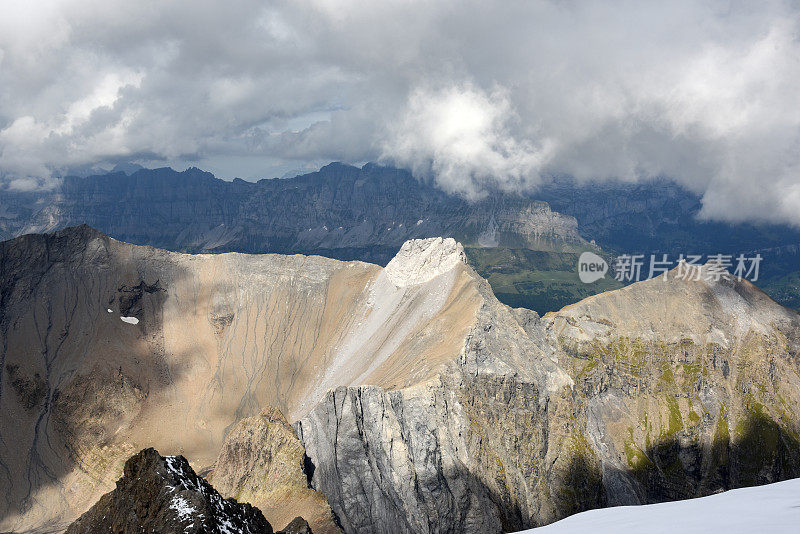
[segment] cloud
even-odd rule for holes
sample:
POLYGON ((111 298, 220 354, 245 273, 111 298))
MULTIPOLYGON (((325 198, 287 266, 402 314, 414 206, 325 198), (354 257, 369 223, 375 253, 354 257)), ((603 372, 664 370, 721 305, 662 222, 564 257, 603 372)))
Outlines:
POLYGON ((432 174, 443 189, 449 192, 463 193, 469 198, 479 198, 485 191, 488 184, 508 190, 530 189, 540 181, 539 171, 549 158, 550 147, 547 142, 538 147, 528 140, 519 140, 514 135, 509 123, 515 120, 511 103, 502 90, 496 89, 488 95, 468 85, 461 87, 451 87, 438 91, 416 90, 410 95, 406 109, 396 125, 387 125, 388 137, 383 147, 384 156, 401 165, 412 168, 416 174, 432 174))
POLYGON ((0 174, 27 188, 71 167, 126 160, 174 162, 191 161, 225 176, 265 176, 308 163, 335 159, 354 162, 378 159, 411 168, 448 190, 478 199, 489 187, 530 191, 553 174, 570 174, 582 180, 672 178, 703 195, 705 217, 727 220, 767 220, 800 224, 800 8, 793 2, 670 2, 440 1, 392 0, 373 2, 305 0, 266 2, 242 0, 221 4, 207 0, 148 1, 50 0, 24 3, 0 0, 0 174))

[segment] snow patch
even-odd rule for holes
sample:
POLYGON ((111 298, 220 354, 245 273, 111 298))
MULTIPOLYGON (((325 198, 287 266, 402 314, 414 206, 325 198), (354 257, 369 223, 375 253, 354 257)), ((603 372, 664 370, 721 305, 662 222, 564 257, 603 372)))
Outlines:
POLYGON ((129 317, 121 316, 120 319, 124 322, 130 324, 135 325, 139 323, 139 319, 135 317, 129 317))
POLYGON ((170 508, 176 511, 179 521, 182 522, 192 518, 197 511, 192 507, 186 499, 180 496, 174 496, 170 504, 170 508))
POLYGON ((525 534, 581 534, 590 532, 594 534, 668 534, 702 534, 720 532, 731 534, 754 534, 764 532, 775 534, 796 534, 800 523, 800 478, 763 486, 739 489, 706 497, 675 502, 638 506, 623 506, 583 512, 547 526, 524 531, 525 534))
MULTIPOLYGON (((170 491, 189 491, 200 493, 208 502, 213 519, 219 529, 219 534, 252 534, 249 527, 243 529, 246 520, 241 510, 237 508, 235 501, 231 502, 226 500, 206 481, 192 472, 190 466, 176 456, 166 456, 165 461, 167 469, 178 487, 167 485, 170 491)), ((198 519, 203 518, 203 514, 199 514, 182 496, 174 496, 170 507, 178 512, 179 517, 182 521, 189 518, 198 519)))

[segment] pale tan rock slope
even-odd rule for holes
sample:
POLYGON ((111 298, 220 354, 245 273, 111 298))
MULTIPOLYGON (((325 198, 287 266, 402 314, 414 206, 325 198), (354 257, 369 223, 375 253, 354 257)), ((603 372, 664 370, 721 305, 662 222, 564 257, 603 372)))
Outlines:
POLYGON ((165 454, 183 454, 225 494, 259 503, 270 521, 300 514, 335 532, 328 504, 345 533, 507 532, 546 523, 585 508, 692 496, 800 475, 800 344, 800 319, 745 282, 653 280, 592 298, 545 317, 499 304, 486 282, 464 263, 461 247, 451 239, 409 241, 387 267, 301 256, 183 255, 120 243, 83 226, 47 236, 26 236, 0 245, 0 334, 3 375, 0 392, 0 530, 57 529, 88 508, 119 477, 124 459, 148 445, 165 454), (270 406, 281 411, 294 426, 297 442, 282 419, 270 406))
POLYGON ((281 413, 275 409, 266 409, 261 414, 243 419, 232 428, 225 440, 209 482, 221 493, 257 507, 277 525, 289 524, 300 512, 316 534, 341 534, 341 530, 334 521, 331 510, 323 494, 308 487, 309 465, 304 449, 292 428, 281 413))
POLYGON ((426 246, 445 255, 428 259, 446 266, 432 278, 406 249, 387 271, 368 263, 335 261, 319 257, 267 255, 184 255, 117 242, 85 226, 46 235, 27 235, 0 245, 2 296, 0 310, 3 381, 0 389, 0 531, 64 524, 88 508, 119 476, 125 458, 149 445, 165 454, 185 454, 200 472, 213 465, 227 431, 241 418, 256 415, 266 406, 277 407, 293 421, 304 415, 334 386, 362 383, 397 389, 430 377, 442 362, 456 357, 474 320, 480 298, 474 287, 477 281, 458 259, 463 253, 453 240, 426 240, 426 246))

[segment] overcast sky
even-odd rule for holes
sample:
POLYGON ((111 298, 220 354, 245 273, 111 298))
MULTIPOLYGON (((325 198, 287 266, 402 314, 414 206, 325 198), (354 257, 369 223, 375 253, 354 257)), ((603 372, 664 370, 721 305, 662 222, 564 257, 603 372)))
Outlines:
POLYGON ((293 0, 288 2, 224 1, 0 0, 0 168, 6 184, 18 189, 48 185, 50 176, 72 167, 136 160, 150 165, 191 163, 226 177, 268 177, 334 160, 357 162, 375 160, 405 166, 436 181, 443 189, 478 198, 488 182, 510 190, 532 189, 550 175, 564 173, 583 179, 642 180, 666 175, 704 195, 704 215, 722 220, 763 219, 800 224, 800 6, 793 2, 632 2, 509 1, 454 2, 293 0))

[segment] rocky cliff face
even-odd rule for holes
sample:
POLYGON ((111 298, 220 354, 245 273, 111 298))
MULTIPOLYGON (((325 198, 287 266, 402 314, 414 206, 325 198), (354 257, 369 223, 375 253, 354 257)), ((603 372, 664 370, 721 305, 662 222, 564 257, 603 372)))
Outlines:
POLYGON ((555 361, 554 351, 526 332, 522 324, 539 319, 531 312, 515 312, 497 302, 484 282, 475 287, 482 298, 475 322, 457 356, 445 364, 435 378, 394 392, 370 385, 332 390, 314 410, 295 425, 314 466, 313 486, 325 493, 345 532, 506 532, 549 521, 575 511, 603 504, 600 478, 587 473, 587 478, 572 465, 574 448, 586 445, 579 423, 572 421, 568 394, 574 381, 555 361))
POLYGON ((66 534, 91 534, 103 532, 130 534, 145 532, 181 532, 187 534, 272 534, 274 530, 257 508, 231 500, 223 499, 215 489, 203 479, 195 474, 186 459, 180 456, 162 457, 153 449, 145 449, 128 460, 125 464, 123 477, 117 481, 116 489, 102 497, 93 507, 67 528, 66 534))
POLYGON ((586 407, 587 437, 603 463, 602 474, 611 504, 650 502, 699 496, 730 488, 771 482, 800 475, 800 441, 798 434, 800 351, 800 324, 797 312, 779 306, 751 284, 728 276, 717 277, 711 267, 689 269, 688 279, 676 279, 677 273, 592 298, 545 317, 543 322, 551 339, 558 342, 561 361, 576 379, 575 393, 586 407))
POLYGON ((120 240, 180 251, 315 253, 343 259, 357 259, 385 264, 407 239, 441 236, 454 237, 464 243, 488 246, 512 246, 548 250, 560 250, 583 244, 574 218, 551 211, 546 203, 504 194, 474 205, 417 180, 405 171, 370 164, 360 168, 332 163, 317 172, 290 179, 227 182, 194 168, 179 173, 170 169, 140 170, 129 175, 121 172, 101 176, 66 178, 57 190, 36 195, 0 191, 0 238, 9 238, 23 233, 44 232, 73 225, 88 224, 120 240))
POLYGON ((646 503, 700 496, 731 488, 776 481, 800 475, 799 425, 800 323, 797 313, 779 306, 750 284, 727 277, 710 282, 705 268, 683 281, 676 274, 594 297, 541 319, 529 312, 503 309, 488 294, 460 355, 434 380, 395 392, 367 386, 336 389, 295 426, 315 466, 313 484, 328 497, 346 532, 503 532, 543 524, 577 511, 605 505, 646 503))
POLYGON ((546 523, 577 511, 609 504, 647 502, 701 495, 727 488, 800 476, 800 318, 747 283, 731 279, 685 279, 672 275, 593 297, 545 317, 499 304, 485 281, 463 262, 463 249, 451 238, 409 242, 387 267, 302 256, 184 255, 121 243, 83 226, 45 236, 28 236, 0 244, 0 492, 0 530, 59 530, 112 487, 127 457, 146 446, 188 457, 198 472, 209 472, 226 495, 264 504, 267 513, 284 519, 300 515, 316 520, 327 513, 320 491, 344 532, 506 532, 546 523), (279 416, 261 410, 274 405, 292 422, 299 443, 279 416), (311 507, 296 509, 294 496, 311 507))

